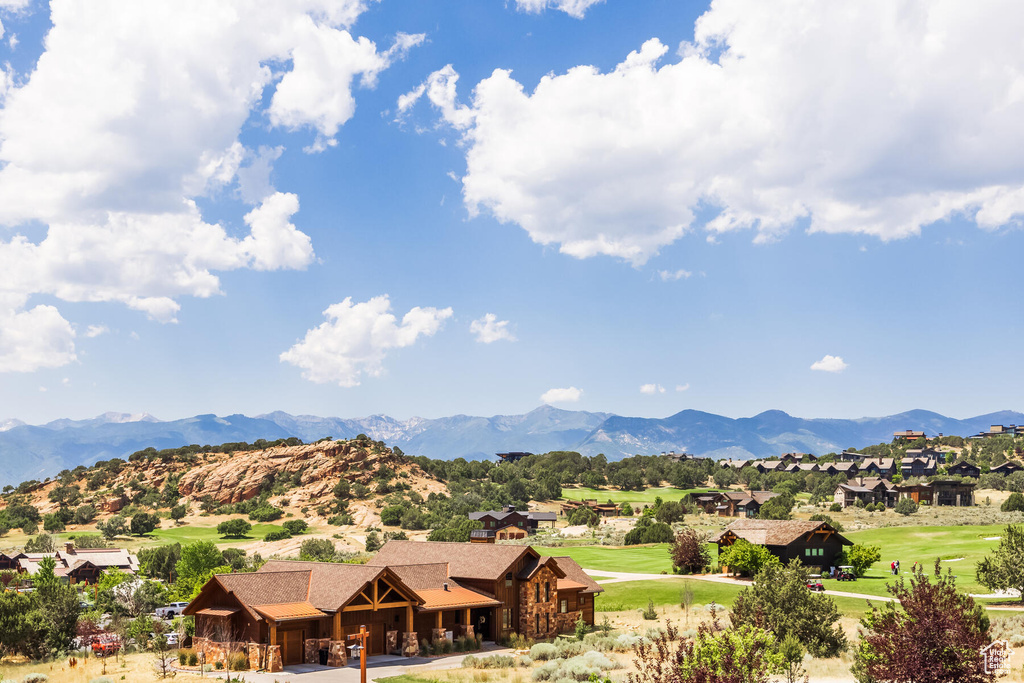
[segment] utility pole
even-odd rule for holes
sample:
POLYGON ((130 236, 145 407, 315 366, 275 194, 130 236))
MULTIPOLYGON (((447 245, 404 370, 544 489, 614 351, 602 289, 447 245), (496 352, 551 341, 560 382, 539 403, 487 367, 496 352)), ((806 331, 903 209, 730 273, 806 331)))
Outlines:
POLYGON ((369 635, 366 629, 365 625, 361 625, 359 633, 347 636, 347 640, 359 640, 358 648, 360 663, 361 683, 366 683, 367 679, 366 672, 367 639, 369 635))

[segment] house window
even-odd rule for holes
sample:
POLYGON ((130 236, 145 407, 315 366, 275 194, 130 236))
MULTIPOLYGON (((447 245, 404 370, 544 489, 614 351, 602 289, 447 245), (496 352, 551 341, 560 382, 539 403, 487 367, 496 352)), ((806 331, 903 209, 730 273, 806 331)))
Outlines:
POLYGON ((544 614, 545 629, 545 633, 547 633, 550 629, 550 615, 547 613, 544 614))
POLYGON ((540 616, 539 614, 535 614, 535 633, 539 634, 540 632, 540 616))
POLYGON ((579 595, 578 598, 578 605, 582 607, 585 603, 586 599, 584 595, 579 595))
POLYGON ((568 610, 568 602, 566 599, 562 599, 560 603, 560 612, 565 614, 568 610))
POLYGON ((503 629, 508 630, 511 626, 511 609, 502 609, 502 625, 503 629))
POLYGON ((550 602, 550 584, 547 582, 545 582, 544 587, 544 602, 550 602))
POLYGON ((507 587, 511 587, 512 585, 512 575, 511 573, 507 573, 505 579, 505 586, 507 587))
POLYGON ((540 584, 538 583, 536 584, 535 585, 535 602, 540 602, 540 584))

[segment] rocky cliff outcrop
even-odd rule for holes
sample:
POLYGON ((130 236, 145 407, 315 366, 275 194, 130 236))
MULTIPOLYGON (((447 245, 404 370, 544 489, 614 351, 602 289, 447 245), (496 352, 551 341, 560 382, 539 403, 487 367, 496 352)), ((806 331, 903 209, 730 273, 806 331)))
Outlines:
POLYGON ((329 494, 340 477, 352 482, 368 482, 380 466, 386 464, 396 468, 403 462, 389 450, 372 443, 328 441, 308 445, 275 447, 266 450, 237 453, 225 460, 194 466, 181 477, 178 489, 181 494, 197 501, 208 495, 218 502, 224 504, 240 502, 258 496, 261 490, 284 473, 301 476, 299 485, 307 498, 312 499, 329 494))

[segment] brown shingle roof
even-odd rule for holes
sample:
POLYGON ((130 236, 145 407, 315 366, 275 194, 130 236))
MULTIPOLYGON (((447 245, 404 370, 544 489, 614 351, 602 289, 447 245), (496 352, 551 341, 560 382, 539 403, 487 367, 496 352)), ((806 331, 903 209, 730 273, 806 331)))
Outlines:
POLYGON ((448 563, 450 577, 467 579, 498 580, 525 553, 534 553, 530 547, 479 543, 475 544, 463 543, 403 541, 390 540, 383 547, 366 565, 378 567, 400 565, 448 563))
POLYGON ((310 571, 284 571, 271 573, 253 573, 221 574, 214 577, 228 593, 232 593, 247 610, 254 614, 251 605, 303 602, 308 599, 310 576, 310 571))
MULTIPOLYGON (((804 535, 815 531, 822 527, 832 528, 825 522, 818 521, 741 519, 731 524, 724 530, 712 538, 711 542, 719 542, 729 531, 739 538, 755 544, 771 546, 787 546, 797 540, 804 535)), ((852 543, 840 535, 836 534, 845 545, 852 545, 852 543)))
POLYGON ((605 590, 592 578, 587 574, 579 564, 570 557, 562 556, 558 556, 553 558, 559 567, 565 575, 566 579, 584 586, 586 588, 581 592, 588 593, 601 593, 605 590))
POLYGON ((534 576, 541 568, 547 566, 552 569, 557 578, 563 578, 565 574, 553 557, 548 556, 540 558, 532 557, 526 560, 522 569, 517 576, 520 580, 528 580, 534 576))
POLYGON ((427 564, 393 565, 389 566, 392 572, 396 574, 401 581, 412 590, 419 592, 424 590, 443 589, 444 582, 453 583, 449 578, 448 563, 432 563, 427 564))
POLYGON ((298 570, 308 572, 309 594, 297 600, 258 599, 253 602, 260 604, 266 604, 303 601, 307 600, 318 609, 332 611, 336 610, 351 600, 369 583, 381 574, 383 568, 364 565, 284 560, 271 560, 258 570, 256 574, 272 574, 276 576, 298 570))

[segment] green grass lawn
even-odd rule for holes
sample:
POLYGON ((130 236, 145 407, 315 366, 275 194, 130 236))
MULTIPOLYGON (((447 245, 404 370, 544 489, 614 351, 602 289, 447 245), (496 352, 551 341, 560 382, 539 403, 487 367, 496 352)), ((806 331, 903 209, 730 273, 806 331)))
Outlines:
MULTIPOLYGON (((680 577, 661 580, 633 581, 602 585, 605 591, 597 597, 595 604, 597 612, 612 612, 646 608, 649 599, 656 605, 679 605, 683 588, 688 585, 692 588, 694 595, 693 604, 706 605, 712 602, 730 607, 743 587, 680 577)), ((868 610, 867 602, 862 599, 832 596, 838 608, 845 616, 860 617, 868 610)))
POLYGON ((649 488, 641 492, 633 491, 622 491, 613 489, 567 488, 562 488, 562 498, 569 500, 595 499, 602 502, 610 500, 617 504, 628 502, 633 506, 639 505, 650 505, 654 503, 656 497, 660 497, 665 501, 676 501, 680 500, 689 493, 706 491, 708 489, 682 489, 671 487, 659 487, 657 488, 649 488))
POLYGON ((228 546, 255 540, 262 540, 265 535, 273 531, 283 529, 279 525, 264 523, 262 524, 254 524, 252 529, 247 536, 240 538, 227 539, 220 536, 214 526, 199 526, 189 525, 173 527, 166 527, 155 530, 148 536, 151 542, 145 545, 163 545, 177 543, 184 544, 197 541, 212 541, 218 545, 228 546))
POLYGON ((568 547, 554 547, 534 546, 535 551, 543 555, 569 556, 584 568, 589 569, 619 572, 648 573, 658 574, 672 571, 671 561, 668 552, 668 544, 657 544, 622 548, 598 546, 568 547))
POLYGON ((911 527, 892 527, 850 532, 842 534, 855 543, 880 546, 882 558, 865 577, 854 582, 825 581, 827 588, 876 595, 887 595, 887 585, 893 578, 889 572, 890 561, 898 559, 901 564, 901 572, 905 575, 911 571, 915 561, 921 563, 928 574, 932 572, 936 558, 940 558, 943 571, 950 570, 955 575, 958 588, 971 593, 988 593, 987 589, 976 582, 975 575, 975 564, 997 546, 998 540, 986 540, 986 537, 1001 536, 1006 528, 1002 525, 967 525, 963 526, 911 527))

